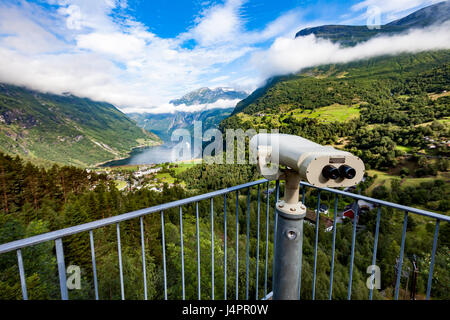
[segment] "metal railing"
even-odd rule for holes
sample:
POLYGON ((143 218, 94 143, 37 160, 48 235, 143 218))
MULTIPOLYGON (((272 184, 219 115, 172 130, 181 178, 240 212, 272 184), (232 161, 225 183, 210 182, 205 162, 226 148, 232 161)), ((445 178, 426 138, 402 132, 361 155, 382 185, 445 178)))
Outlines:
MULTIPOLYGON (((126 221, 139 218, 140 222, 140 235, 144 289, 144 298, 147 299, 147 284, 143 217, 160 212, 161 224, 164 288, 164 297, 167 301, 167 268, 164 212, 170 209, 179 208, 180 237, 181 255, 182 299, 186 298, 185 285, 183 230, 183 206, 194 203, 196 220, 198 298, 201 298, 200 247, 199 212, 198 202, 210 199, 211 241, 211 298, 214 299, 214 199, 222 196, 224 200, 223 216, 224 220, 224 299, 227 300, 227 194, 236 193, 236 270, 236 293, 235 298, 239 299, 238 289, 239 285, 239 191, 247 189, 247 226, 246 235, 247 239, 246 256, 246 283, 245 298, 249 299, 249 291, 250 195, 251 187, 257 187, 257 216, 256 291, 255 298, 260 299, 258 291, 260 248, 260 193, 261 185, 266 185, 266 202, 264 282, 264 293, 262 300, 271 299, 273 292, 268 292, 269 268, 268 246, 269 242, 269 209, 276 206, 270 203, 269 181, 264 179, 196 196, 100 220, 31 237, 7 243, 0 245, 0 255, 7 252, 16 251, 22 294, 24 301, 28 299, 25 271, 21 249, 50 241, 55 241, 56 255, 61 299, 65 300, 69 298, 66 280, 66 271, 62 238, 89 231, 95 298, 99 299, 93 230, 115 224, 116 226, 121 298, 125 299, 124 281, 120 229, 120 223, 126 221)), ((307 183, 301 182, 302 203, 305 203, 307 187, 318 191, 315 229, 312 297, 314 301, 316 294, 317 259, 319 234, 321 193, 326 192, 335 194, 330 279, 328 298, 332 300, 334 268, 335 264, 336 226, 338 207, 338 196, 364 201, 378 206, 373 248, 372 265, 376 265, 376 260, 382 207, 392 208, 404 212, 399 264, 395 285, 395 299, 398 299, 408 219, 409 214, 421 215, 436 220, 426 294, 426 299, 430 298, 432 279, 440 222, 450 222, 450 217, 448 216, 351 193, 329 188, 319 188, 307 183)), ((353 269, 354 264, 358 209, 355 210, 353 222, 348 291, 347 299, 351 300, 353 269)), ((278 202, 280 185, 277 180, 275 190, 275 197, 278 202)), ((275 209, 273 235, 277 232, 277 215, 275 209)), ((369 300, 373 299, 373 287, 369 294, 369 300)), ((273 254, 272 268, 275 262, 275 254, 273 254)), ((300 264, 300 285, 302 264, 300 264)), ((278 250, 275 242, 274 251, 278 250)), ((298 293, 300 298, 301 285, 298 293)))

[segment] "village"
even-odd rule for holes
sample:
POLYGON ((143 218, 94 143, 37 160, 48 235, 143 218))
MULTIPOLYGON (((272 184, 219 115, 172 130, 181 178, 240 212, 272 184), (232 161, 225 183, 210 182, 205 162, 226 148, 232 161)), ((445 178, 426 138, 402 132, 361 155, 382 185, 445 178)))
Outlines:
POLYGON ((439 147, 439 146, 446 147, 444 146, 450 147, 450 140, 446 140, 448 139, 445 137, 441 137, 440 140, 436 140, 431 137, 425 135, 424 140, 427 144, 427 148, 430 149, 435 149, 439 147))
POLYGON ((144 188, 158 192, 162 192, 165 183, 170 188, 175 185, 175 178, 172 176, 174 168, 178 167, 177 164, 153 164, 151 165, 128 166, 88 169, 88 172, 94 172, 98 174, 106 174, 109 180, 114 181, 118 190, 129 192, 143 189, 144 188))
POLYGON ((200 159, 193 159, 193 160, 173 162, 173 163, 152 164, 142 165, 128 165, 113 167, 101 167, 87 169, 87 171, 99 174, 106 174, 109 180, 115 182, 116 186, 119 191, 130 192, 145 189, 157 192, 162 192, 165 184, 169 188, 173 188, 176 184, 184 187, 186 183, 177 180, 176 175, 199 163, 200 159))

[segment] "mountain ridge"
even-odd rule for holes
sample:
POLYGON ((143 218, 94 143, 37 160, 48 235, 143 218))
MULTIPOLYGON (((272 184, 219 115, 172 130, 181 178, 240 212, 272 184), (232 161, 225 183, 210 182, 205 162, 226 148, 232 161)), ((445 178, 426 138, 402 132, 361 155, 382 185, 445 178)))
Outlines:
POLYGON ((184 105, 188 107, 182 110, 169 113, 162 113, 158 114, 146 113, 131 113, 127 115, 135 121, 140 127, 152 132, 159 136, 164 142, 170 142, 172 132, 177 129, 186 129, 193 134, 194 124, 195 121, 201 121, 203 126, 203 130, 207 130, 213 128, 218 128, 219 123, 233 112, 235 105, 228 107, 219 106, 215 107, 214 104, 221 100, 238 100, 246 98, 248 94, 242 91, 237 91, 232 88, 227 88, 221 87, 213 89, 204 87, 188 93, 179 99, 175 99, 170 102, 176 106, 184 105), (189 111, 189 106, 205 106, 202 109, 189 111))
POLYGON ((450 60, 450 50, 441 50, 415 54, 403 54, 395 56, 384 56, 342 64, 331 64, 308 68, 297 74, 272 78, 267 85, 256 90, 247 98, 238 103, 231 117, 223 121, 220 126, 224 127, 230 118, 242 113, 250 115, 267 111, 269 107, 273 110, 280 102, 284 105, 292 105, 292 108, 318 108, 337 103, 348 104, 352 101, 344 98, 334 90, 319 88, 322 82, 336 83, 342 88, 344 84, 351 85, 356 89, 358 88, 357 78, 370 78, 374 80, 387 78, 392 82, 397 81, 395 77, 411 74, 423 73, 438 65, 446 65, 450 60), (305 83, 312 87, 304 87, 305 83), (327 102, 317 103, 322 100, 327 102))
POLYGON ((83 166, 91 166, 106 161, 126 156, 132 149, 139 146, 159 144, 160 140, 157 136, 140 128, 113 105, 103 102, 98 102, 85 98, 80 98, 70 94, 58 95, 40 92, 22 87, 1 83, 0 88, 0 150, 10 154, 16 154, 29 159, 39 160, 49 164, 53 163, 83 166))
MULTIPOLYGON (((384 32, 387 34, 392 34, 404 31, 414 26, 427 26, 442 22, 450 19, 450 1, 444 1, 418 10, 404 17, 389 23, 383 26, 379 30, 375 29, 371 30, 364 26, 327 25, 303 29, 296 34, 296 38, 309 35, 314 34, 318 37, 329 39, 333 42, 338 42, 345 46, 355 45, 361 41, 365 41, 384 32)), ((233 111, 232 116, 244 111, 249 106, 258 102, 259 99, 263 99, 269 91, 279 83, 287 82, 292 79, 294 79, 300 74, 311 74, 322 67, 316 68, 307 68, 296 74, 278 76, 268 79, 265 85, 257 89, 246 98, 239 102, 233 111)), ((333 64, 336 66, 358 64, 359 60, 345 64, 333 64)), ((385 58, 382 56, 377 58, 369 59, 366 61, 376 61, 385 58)))
POLYGON ((216 102, 221 99, 226 100, 233 100, 242 99, 248 96, 248 94, 242 91, 237 91, 231 88, 220 87, 213 89, 203 87, 188 93, 182 97, 178 99, 171 100, 169 103, 178 106, 184 104, 187 106, 207 104, 211 104, 216 102))
POLYGON ((170 142, 172 132, 177 129, 186 129, 193 135, 194 121, 202 121, 203 130, 207 130, 211 128, 217 128, 220 122, 231 114, 234 108, 221 109, 217 108, 207 110, 192 112, 185 112, 181 111, 173 113, 154 114, 148 113, 141 114, 135 113, 128 114, 126 115, 135 121, 139 127, 154 133, 164 141, 166 142, 170 142))
POLYGON ((413 28, 421 28, 442 23, 450 19, 450 1, 444 1, 418 10, 404 17, 383 25, 378 29, 374 28, 370 29, 366 26, 332 25, 326 25, 302 29, 294 36, 296 38, 313 34, 317 37, 327 39, 335 43, 338 42, 344 46, 353 46, 359 43, 379 35, 390 35, 403 32, 413 28))

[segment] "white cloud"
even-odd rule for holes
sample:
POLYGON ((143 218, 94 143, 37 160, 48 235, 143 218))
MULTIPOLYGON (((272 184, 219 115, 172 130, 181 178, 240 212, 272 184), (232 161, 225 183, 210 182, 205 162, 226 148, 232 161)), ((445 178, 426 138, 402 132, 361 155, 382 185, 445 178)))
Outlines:
POLYGON ((344 48, 339 45, 328 40, 317 38, 313 35, 294 39, 288 38, 278 38, 270 48, 269 50, 255 53, 252 58, 255 67, 259 69, 264 77, 298 72, 303 68, 333 63, 342 63, 370 58, 383 55, 393 55, 403 53, 414 53, 427 50, 450 49, 450 34, 448 31, 450 27, 450 22, 440 26, 436 26, 423 29, 412 30, 407 33, 393 36, 377 37, 352 47, 348 47, 344 48))
POLYGON ((138 36, 116 32, 113 33, 92 33, 79 35, 76 39, 78 48, 84 49, 102 54, 115 56, 119 59, 126 60, 136 58, 143 54, 146 46, 146 40, 138 36))
MULTIPOLYGON (((51 4, 57 6, 56 11, 45 10, 36 4, 9 2, 0 4, 0 81, 27 86, 35 89, 58 94, 68 92, 84 97, 110 102, 124 110, 151 110, 158 106, 166 106, 167 102, 199 87, 217 85, 225 86, 236 83, 242 76, 238 74, 227 74, 230 65, 254 51, 256 43, 270 39, 292 29, 298 16, 291 12, 279 18, 259 32, 246 32, 240 11, 246 0, 228 0, 223 4, 208 6, 200 15, 191 29, 175 38, 163 39, 149 31, 147 27, 122 11, 126 6, 126 1, 102 0, 47 0, 51 4), (193 49, 183 48, 183 43, 192 38, 198 43, 193 49)), ((247 83, 253 82, 247 78, 247 83)))
POLYGON ((115 1, 109 0, 53 0, 48 2, 59 5, 58 13, 65 18, 67 28, 74 31, 84 30, 88 28, 92 30, 103 31, 108 31, 115 30, 116 26, 109 16, 115 8, 120 7, 120 3, 115 1))
POLYGON ((365 12, 361 14, 361 15, 343 22, 346 23, 356 20, 367 19, 374 7, 384 18, 384 22, 390 22, 405 16, 421 7, 423 7, 444 1, 442 0, 364 0, 352 6, 351 9, 352 11, 357 12, 364 10, 365 12))
POLYGON ((52 32, 54 29, 54 20, 50 17, 45 16, 39 8, 25 3, 25 10, 21 10, 17 6, 0 5, 0 47, 7 47, 15 50, 32 54, 51 51, 60 50, 64 48, 65 44, 56 37, 52 32), (35 17, 42 15, 41 24, 35 17), (49 25, 49 28, 45 28, 41 25, 49 25))
POLYGON ((241 7, 247 0, 227 0, 224 5, 218 5, 205 9, 201 16, 196 19, 197 25, 188 32, 188 35, 199 42, 203 46, 222 44, 234 40, 236 35, 239 34, 243 26, 239 11, 241 7))
POLYGON ((82 17, 80 7, 75 5, 71 5, 66 8, 63 8, 59 11, 63 14, 67 14, 68 16, 66 22, 67 28, 71 29, 80 30, 82 27, 82 17))
POLYGON ((176 106, 170 103, 163 104, 150 110, 137 108, 135 109, 131 109, 127 112, 148 112, 158 114, 164 113, 185 112, 194 112, 210 110, 215 109, 227 109, 234 108, 237 103, 241 101, 240 99, 230 100, 224 99, 220 99, 213 103, 202 104, 192 105, 187 105, 183 104, 176 106))
POLYGON ((419 6, 424 5, 430 5, 434 3, 442 2, 444 0, 365 0, 354 5, 350 8, 354 11, 358 11, 363 9, 367 9, 368 7, 375 6, 379 7, 382 12, 400 12, 419 7, 419 6))
POLYGON ((272 39, 276 37, 281 36, 294 37, 297 32, 301 29, 310 26, 308 25, 301 25, 302 12, 297 9, 288 12, 282 15, 273 21, 268 24, 262 31, 256 32, 249 32, 244 35, 244 39, 252 43, 255 43, 272 39))
MULTIPOLYGON (((80 96, 112 103, 124 111, 157 112, 176 109, 167 102, 199 87, 212 86, 228 86, 247 91, 253 89, 269 75, 293 72, 309 65, 358 59, 387 49, 401 51, 409 45, 398 38, 398 45, 380 40, 358 47, 362 53, 347 51, 332 43, 312 37, 293 40, 294 33, 307 25, 301 23, 302 12, 297 9, 287 12, 266 25, 262 30, 246 30, 242 10, 247 0, 227 0, 222 4, 208 5, 195 20, 192 28, 174 38, 162 38, 149 31, 148 27, 137 21, 124 10, 128 4, 123 0, 47 0, 58 9, 45 9, 37 4, 4 0, 0 4, 0 81, 58 94, 68 92, 80 96), (184 47, 185 41, 195 40, 195 47, 184 47), (275 39, 273 45, 267 49, 261 49, 275 39)), ((435 34, 429 39, 420 40, 420 44, 414 45, 431 46, 437 41, 435 34)), ((188 106, 182 110, 197 110, 206 106, 188 106)), ((226 101, 214 105, 226 107, 235 102, 226 101)), ((361 3, 355 10, 362 9, 372 0, 368 0, 361 3)), ((449 43, 448 38, 444 38, 442 43, 449 43)))

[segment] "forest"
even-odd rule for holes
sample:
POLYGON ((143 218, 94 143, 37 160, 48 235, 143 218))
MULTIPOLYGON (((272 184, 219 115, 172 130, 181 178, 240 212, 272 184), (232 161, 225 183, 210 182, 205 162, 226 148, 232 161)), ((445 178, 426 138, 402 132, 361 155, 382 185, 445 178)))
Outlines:
MULTIPOLYGON (((342 65, 325 66, 305 70, 300 74, 276 78, 237 105, 233 115, 221 123, 222 132, 229 128, 279 129, 281 133, 299 135, 322 144, 330 144, 354 153, 364 160, 368 172, 354 192, 397 203, 448 214, 450 209, 448 175, 449 103, 449 50, 391 57, 384 57, 342 65), (357 111, 348 120, 338 121, 333 117, 310 117, 313 113, 333 105, 334 110, 349 108, 357 111)), ((214 266, 214 299, 224 298, 225 284, 227 297, 258 298, 271 291, 273 249, 274 205, 277 193, 274 182, 231 193, 226 196, 198 202, 199 216, 198 224, 200 256, 198 258, 196 204, 183 205, 181 212, 176 208, 143 217, 148 299, 164 299, 164 261, 162 233, 164 229, 168 299, 182 298, 182 264, 184 268, 187 299, 198 299, 197 258, 201 260, 201 299, 212 299, 212 266, 214 266), (184 264, 181 259, 181 227, 183 227, 184 264), (225 206, 227 220, 225 233, 225 206)), ((165 186, 161 192, 147 190, 118 191, 114 182, 104 175, 69 166, 39 167, 20 158, 0 153, 0 243, 7 242, 136 210, 260 179, 255 166, 199 164, 180 173, 171 172, 176 179, 174 187, 165 186)), ((376 263, 381 269, 381 290, 374 292, 374 299, 393 299, 396 260, 399 256, 404 213, 383 207, 376 263)), ((59 291, 54 243, 48 242, 22 250, 26 279, 30 299, 59 299, 59 291)), ((100 299, 120 299, 119 265, 115 225, 93 231, 100 299)), ((408 218, 404 266, 410 269, 412 256, 416 256, 418 265, 417 298, 423 300, 426 289, 435 224, 425 217, 410 214, 408 218)), ((143 299, 144 291, 139 218, 120 223, 126 299, 143 299)), ((367 267, 371 265, 377 209, 361 213, 358 224, 352 285, 352 299, 367 299, 370 293, 366 285, 367 267)), ((91 299, 95 298, 89 232, 63 238, 66 265, 80 266, 82 273, 82 289, 69 291, 70 299, 91 299)), ((336 253, 334 262, 333 299, 347 299, 353 223, 347 219, 336 227, 336 253)), ((450 228, 448 223, 441 223, 431 293, 433 299, 449 299, 450 228)), ((319 235, 316 299, 327 299, 331 269, 332 234, 320 226, 319 235)), ((21 288, 15 251, 0 256, 0 299, 22 299, 21 288)), ((315 225, 305 221, 301 299, 312 298, 315 225)), ((303 200, 312 211, 317 204, 318 190, 307 189, 303 200)), ((335 196, 322 191, 320 201, 328 206, 333 217, 335 196)), ((338 212, 353 203, 351 199, 338 197, 338 212)), ((401 297, 406 297, 407 278, 401 277, 401 297)), ((283 186, 281 182, 278 196, 283 197, 283 186)))
MULTIPOLYGON (((247 165, 233 166, 232 171, 228 165, 198 165, 180 174, 179 178, 187 183, 187 188, 165 188, 161 193, 145 190, 120 193, 106 176, 93 174, 74 167, 39 168, 18 158, 0 154, 1 186, 0 244, 38 234, 152 206, 257 179, 258 175, 255 168, 247 165)), ((247 294, 247 242, 249 255, 248 264, 248 292, 250 299, 260 298, 271 289, 275 192, 270 192, 276 185, 267 183, 227 195, 227 298, 234 298, 236 293, 236 243, 238 250, 238 297, 243 300, 247 294), (258 288, 256 288, 256 273, 258 269, 258 288)), ((211 202, 207 200, 199 202, 199 222, 201 273, 201 299, 212 299, 211 276, 211 248, 214 248, 214 299, 224 299, 224 197, 213 199, 211 217, 211 202), (213 220, 214 234, 211 238, 211 220, 213 220)), ((22 250, 29 299, 59 299, 59 291, 54 243, 48 242, 22 250)), ((374 299, 392 298, 395 260, 398 256, 403 213, 382 208, 377 264, 382 270, 382 292, 374 291, 374 299)), ((100 299, 120 299, 119 269, 115 225, 94 230, 96 261, 100 299)), ((125 298, 130 299, 142 299, 144 295, 139 219, 121 223, 121 249, 125 282, 125 298)), ((164 299, 164 282, 161 223, 161 214, 150 214, 144 218, 146 271, 149 299, 164 299)), ((167 294, 169 299, 180 299, 182 295, 179 209, 164 211, 165 249, 167 264, 167 294)), ((69 290, 70 299, 94 299, 94 285, 88 232, 63 238, 66 266, 73 265, 80 266, 82 273, 81 290, 69 290)), ((376 215, 376 210, 364 213, 359 222, 366 227, 358 232, 352 286, 352 299, 367 299, 369 292, 365 284, 367 278, 366 269, 371 263, 376 215)), ((419 265, 418 296, 423 296, 426 287, 434 226, 425 219, 410 216, 405 251, 407 257, 418 256, 419 265)), ((182 207, 184 251, 184 267, 187 299, 197 299, 197 253, 195 203, 182 207)), ((337 225, 333 294, 333 299, 346 299, 352 234, 352 222, 337 225)), ((439 236, 439 243, 433 279, 432 298, 437 299, 448 299, 449 226, 443 223, 439 236)), ((316 284, 316 299, 327 299, 330 277, 332 234, 319 227, 318 266, 316 284)), ((1 255, 0 264, 0 299, 22 299, 16 255, 12 252, 1 255)), ((429 193, 429 199, 439 198, 442 182, 437 181, 411 190, 396 186, 394 193, 381 189, 376 191, 379 198, 412 205, 416 204, 414 192, 429 193)), ((302 287, 302 299, 310 299, 312 292, 312 276, 315 226, 305 223, 302 287)), ((306 190, 305 201, 309 208, 314 208, 317 200, 317 190, 306 190)), ((322 193, 321 201, 333 207, 334 195, 322 193)), ((349 204, 351 199, 338 198, 338 210, 349 204)), ((359 188, 363 194, 372 182, 368 178, 359 188)), ((279 194, 283 194, 282 183, 279 194)), ((402 289, 406 280, 402 278, 402 289)))

